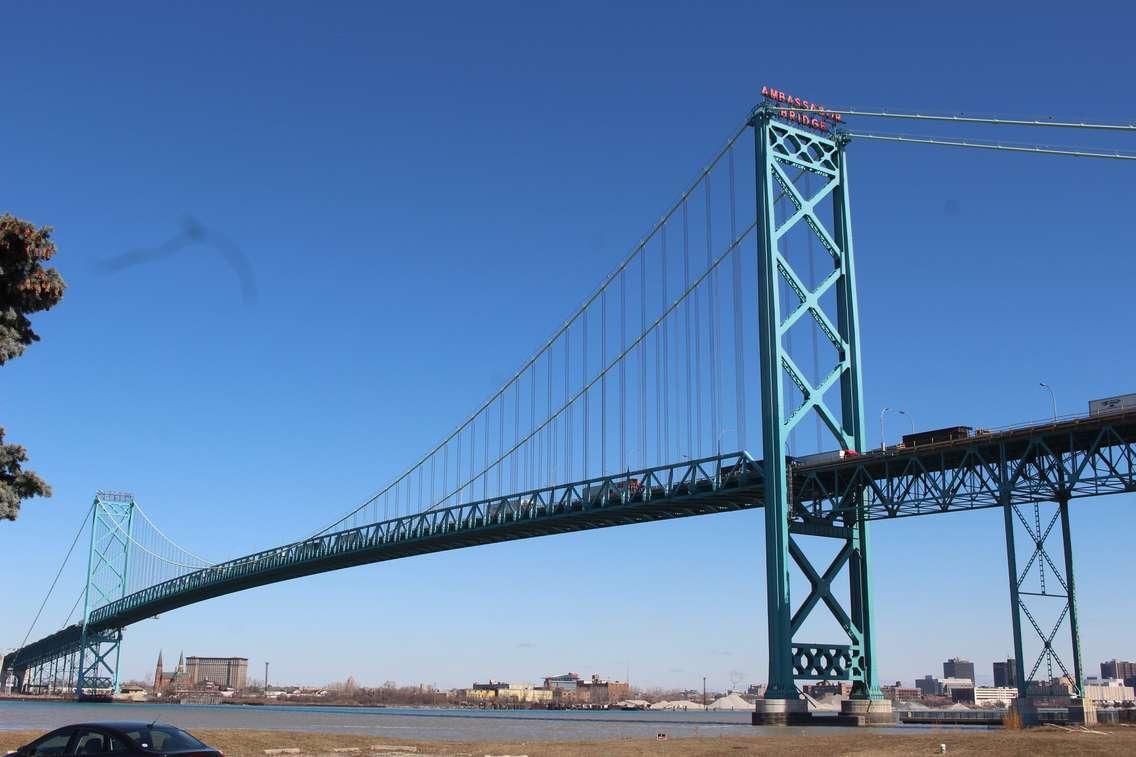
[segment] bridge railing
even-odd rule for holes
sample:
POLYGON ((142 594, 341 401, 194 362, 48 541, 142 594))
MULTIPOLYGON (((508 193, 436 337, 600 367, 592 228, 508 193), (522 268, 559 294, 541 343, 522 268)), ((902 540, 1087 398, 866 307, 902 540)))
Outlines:
POLYGON ((603 476, 561 485, 556 485, 408 515, 327 534, 241 557, 150 586, 92 611, 89 623, 95 628, 115 625, 125 616, 178 594, 192 594, 276 571, 293 570, 306 563, 331 560, 411 542, 501 526, 537 521, 593 511, 613 511, 620 508, 643 507, 695 497, 704 497, 726 489, 756 489, 761 483, 761 464, 742 451, 603 476))

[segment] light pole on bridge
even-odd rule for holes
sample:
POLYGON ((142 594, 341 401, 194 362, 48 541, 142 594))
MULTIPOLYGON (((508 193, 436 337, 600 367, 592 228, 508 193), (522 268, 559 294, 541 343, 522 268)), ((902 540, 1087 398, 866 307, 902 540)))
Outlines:
POLYGON ((1057 410, 1054 391, 1050 385, 1043 381, 1039 382, 1039 386, 1049 392, 1051 400, 1052 416, 1053 421, 1056 422, 1057 418, 1057 410))
POLYGON ((904 410, 896 408, 885 407, 881 410, 880 419, 881 451, 886 450, 885 421, 885 416, 889 411, 904 415, 910 421, 913 436, 915 432, 915 425, 912 416, 904 410))
POLYGON ((721 439, 725 432, 735 430, 737 430, 732 427, 723 427, 718 433, 716 439, 716 451, 719 458, 721 457, 721 439))

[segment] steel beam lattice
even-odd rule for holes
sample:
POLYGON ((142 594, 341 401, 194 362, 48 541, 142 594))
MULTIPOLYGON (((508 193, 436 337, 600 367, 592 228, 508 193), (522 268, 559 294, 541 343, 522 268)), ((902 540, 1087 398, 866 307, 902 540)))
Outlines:
POLYGON ((769 650, 769 683, 765 699, 797 700, 797 678, 851 680, 855 699, 880 698, 873 662, 867 525, 857 505, 847 509, 837 518, 813 518, 791 507, 788 443, 793 430, 810 414, 818 416, 839 449, 864 451, 866 445, 862 407, 857 312, 844 139, 823 136, 774 119, 775 111, 764 105, 754 115, 759 232, 758 269, 758 306, 766 509, 765 516, 769 650), (835 363, 819 375, 819 381, 808 379, 786 343, 792 326, 807 317, 835 351, 835 363), (831 261, 831 270, 812 286, 795 268, 784 247, 788 235, 801 224, 819 241, 831 261), (810 614, 822 603, 847 635, 847 644, 805 643, 794 638, 810 614), (797 538, 801 535, 828 537, 842 543, 834 560, 823 570, 816 569, 797 538), (795 563, 812 587, 804 600, 794 611, 790 594, 790 567, 795 563), (847 603, 841 601, 832 583, 846 569, 849 586, 847 603), (790 173, 818 175, 821 187, 813 191, 790 173), (777 209, 778 192, 791 202, 790 212, 779 217, 777 209), (818 208, 831 203, 832 230, 827 229, 818 208), (786 378, 802 397, 799 405, 791 408, 786 378), (825 394, 838 386, 840 406, 833 405, 825 394), (824 304, 829 293, 835 293, 835 305, 827 310, 824 304), (781 300, 785 290, 791 293, 790 301, 781 300))
POLYGON ((82 626, 78 651, 78 663, 74 694, 78 697, 112 694, 118 691, 118 674, 122 635, 121 627, 96 629, 90 627, 91 610, 119 600, 126 595, 135 502, 130 493, 99 491, 92 509, 91 529, 82 626))
POLYGON ((1004 506, 1013 642, 1017 664, 1015 684, 1020 697, 1051 693, 1030 689, 1044 661, 1048 681, 1052 680, 1056 671, 1070 684, 1075 696, 1082 696, 1084 683, 1073 571, 1073 559, 1069 517, 1069 501, 1066 496, 1049 507, 1037 502, 1027 506, 1007 502, 1004 506), (1027 656, 1023 635, 1023 616, 1040 645, 1037 654, 1027 656), (1072 671, 1067 664, 1055 639, 1062 629, 1069 631, 1072 671), (1048 547, 1055 530, 1060 534, 1062 550, 1060 566, 1053 558, 1048 547), (1029 544, 1028 558, 1023 563, 1019 558, 1017 533, 1026 533, 1029 544), (1043 518, 1042 509, 1053 511, 1043 518), (1037 583, 1032 582, 1036 571, 1037 583))

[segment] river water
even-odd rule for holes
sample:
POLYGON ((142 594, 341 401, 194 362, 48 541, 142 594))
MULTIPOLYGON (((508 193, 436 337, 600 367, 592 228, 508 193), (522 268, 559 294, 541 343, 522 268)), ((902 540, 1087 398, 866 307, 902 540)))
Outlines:
MULTIPOLYGON (((298 731, 369 735, 419 740, 458 741, 592 740, 626 738, 653 738, 661 732, 671 737, 728 735, 759 735, 764 732, 787 733, 833 733, 838 728, 761 728, 750 725, 750 712, 578 711, 468 710, 448 709, 145 704, 141 703, 79 703, 0 700, 0 730, 46 731, 70 723, 97 720, 160 720, 190 730, 232 729, 298 731)), ((909 728, 899 727, 879 730, 898 731, 909 728)))

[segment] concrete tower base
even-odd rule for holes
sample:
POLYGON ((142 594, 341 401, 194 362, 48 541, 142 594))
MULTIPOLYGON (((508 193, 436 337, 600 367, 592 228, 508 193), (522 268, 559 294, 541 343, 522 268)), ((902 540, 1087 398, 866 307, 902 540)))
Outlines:
POLYGON ((1089 726, 1098 724, 1098 720, 1096 704, 1091 700, 1081 698, 1077 699, 1071 699, 1068 706, 1068 722, 1083 725, 1089 726))
POLYGON ((758 726, 797 725, 808 724, 811 720, 811 716, 808 711, 807 702, 801 699, 768 699, 763 698, 756 700, 756 708, 752 715, 752 724, 758 726))
POLYGON ((896 721, 896 715, 894 711, 892 701, 888 699, 849 699, 841 702, 841 712, 837 719, 840 726, 861 726, 894 725, 896 721))
POLYGON ((753 725, 764 726, 787 725, 842 726, 883 726, 895 724, 896 718, 891 701, 886 699, 872 700, 847 700, 842 703, 840 714, 836 715, 826 714, 816 715, 808 710, 808 702, 802 699, 793 700, 783 699, 758 699, 751 721, 753 725))

